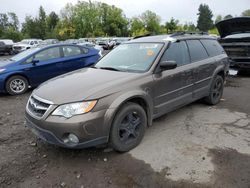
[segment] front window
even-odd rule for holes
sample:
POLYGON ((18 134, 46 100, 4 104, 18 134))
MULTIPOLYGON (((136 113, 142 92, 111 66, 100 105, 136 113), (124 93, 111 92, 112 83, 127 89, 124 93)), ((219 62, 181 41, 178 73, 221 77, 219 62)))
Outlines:
POLYGON ((59 47, 55 47, 47 49, 46 49, 40 52, 35 55, 34 59, 41 61, 45 61, 57 58, 60 58, 61 57, 59 49, 59 47))
POLYGON ((148 70, 149 69, 156 58, 160 50, 162 49, 163 45, 162 43, 132 43, 128 44, 123 44, 119 46, 112 51, 100 60, 95 66, 97 68, 115 70, 119 71, 134 72, 144 72, 148 70))

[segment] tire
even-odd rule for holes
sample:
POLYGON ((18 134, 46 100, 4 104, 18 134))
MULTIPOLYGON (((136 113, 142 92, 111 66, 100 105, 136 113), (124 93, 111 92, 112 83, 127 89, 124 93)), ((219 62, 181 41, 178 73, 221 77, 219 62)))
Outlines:
POLYGON ((205 99, 206 102, 211 105, 215 105, 219 103, 221 98, 223 94, 224 85, 224 81, 222 77, 223 76, 217 75, 213 80, 211 86, 209 94, 205 99))
POLYGON ((25 93, 28 89, 28 82, 26 78, 22 76, 16 75, 17 76, 13 76, 8 79, 5 85, 6 91, 11 95, 17 95, 25 93))
POLYGON ((147 124, 147 117, 146 113, 143 108, 139 105, 138 104, 129 102, 124 105, 118 112, 115 117, 113 122, 110 134, 110 144, 116 151, 121 152, 126 152, 136 147, 140 143, 143 138, 147 124))

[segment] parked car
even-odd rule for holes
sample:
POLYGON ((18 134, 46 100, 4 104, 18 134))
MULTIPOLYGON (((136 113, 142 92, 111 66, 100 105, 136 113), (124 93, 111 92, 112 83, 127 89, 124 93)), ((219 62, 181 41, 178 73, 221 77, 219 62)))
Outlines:
POLYGON ((98 40, 97 38, 96 44, 100 46, 105 50, 109 50, 110 46, 109 48, 109 39, 107 38, 99 38, 98 40))
POLYGON ((223 47, 230 58, 230 66, 236 69, 242 70, 245 69, 250 69, 250 17, 235 17, 237 18, 233 18, 225 20, 224 20, 216 24, 216 26, 220 34, 221 38, 219 41, 223 47))
POLYGON ((0 62, 0 92, 6 92, 12 95, 22 94, 27 91, 28 87, 36 87, 41 83, 49 79, 68 72, 85 67, 91 66, 100 58, 99 51, 93 48, 89 48, 76 45, 64 44, 58 44, 42 47, 42 46, 29 49, 13 57, 8 60, 0 62))
POLYGON ((20 42, 13 45, 13 49, 14 53, 19 53, 26 50, 31 48, 34 47, 38 46, 42 41, 43 40, 37 39, 25 39, 20 42))
POLYGON ((12 48, 13 44, 14 44, 12 40, 6 39, 1 39, 0 42, 0 54, 3 54, 8 53, 10 56, 12 53, 12 48))
POLYGON ((169 35, 145 37, 136 39, 120 45, 97 62, 92 68, 88 68, 69 73, 46 82, 39 86, 31 95, 27 104, 26 111, 26 116, 27 124, 36 135, 47 142, 64 147, 73 148, 81 148, 93 146, 100 144, 108 143, 116 150, 122 152, 127 151, 137 146, 141 141, 147 126, 152 125, 152 120, 166 113, 199 99, 204 98, 208 104, 214 105, 220 102, 223 92, 223 86, 228 70, 228 57, 216 39, 212 37, 200 35, 177 34, 179 35, 169 35))
POLYGON ((85 47, 94 48, 100 51, 99 52, 99 53, 102 57, 103 51, 103 50, 102 46, 100 46, 96 44, 89 42, 80 42, 82 43, 78 43, 78 45, 85 46, 85 47))
POLYGON ((80 42, 76 39, 68 39, 64 41, 64 43, 69 44, 78 44, 80 42))
POLYGON ((44 45, 56 44, 60 42, 59 41, 58 39, 46 39, 42 41, 41 44, 44 45))

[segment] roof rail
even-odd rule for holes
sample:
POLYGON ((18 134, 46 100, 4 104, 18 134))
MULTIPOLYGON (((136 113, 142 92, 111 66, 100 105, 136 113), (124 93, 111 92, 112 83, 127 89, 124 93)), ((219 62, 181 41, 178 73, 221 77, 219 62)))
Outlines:
POLYGON ((132 39, 136 39, 144 37, 151 36, 154 34, 150 33, 147 33, 147 34, 136 36, 132 39))
POLYGON ((171 37, 185 35, 208 35, 208 32, 202 32, 204 31, 199 32, 195 31, 176 31, 178 32, 173 33, 170 35, 171 37))

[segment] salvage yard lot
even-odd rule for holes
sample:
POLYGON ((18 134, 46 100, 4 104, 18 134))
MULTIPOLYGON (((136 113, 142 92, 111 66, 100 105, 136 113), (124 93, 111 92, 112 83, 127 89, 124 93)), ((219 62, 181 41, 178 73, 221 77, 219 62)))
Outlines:
POLYGON ((175 111, 155 120, 152 126, 148 128, 145 137, 140 145, 128 153, 120 154, 104 147, 92 148, 81 150, 72 150, 60 148, 46 144, 36 138, 25 126, 24 112, 26 103, 31 92, 20 96, 0 95, 0 187, 22 187, 26 188, 39 187, 144 187, 250 187, 250 74, 238 76, 230 76, 225 87, 223 98, 217 106, 209 106, 199 101, 175 111))

